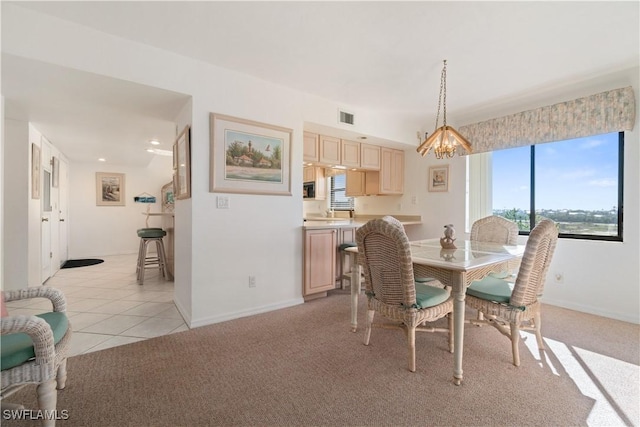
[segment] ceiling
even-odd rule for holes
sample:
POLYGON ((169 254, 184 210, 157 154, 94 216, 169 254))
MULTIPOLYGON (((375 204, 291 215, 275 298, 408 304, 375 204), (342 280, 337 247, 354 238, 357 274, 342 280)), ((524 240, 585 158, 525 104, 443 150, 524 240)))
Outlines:
MULTIPOLYGON (((640 60, 640 7, 638 1, 536 2, 434 2, 267 2, 52 2, 21 2, 17 5, 114 35, 197 59, 332 100, 352 109, 364 108, 435 118, 443 59, 447 59, 447 108, 449 117, 533 95, 543 89, 590 79, 639 66, 640 60)), ((101 147, 117 147, 116 152, 134 151, 145 145, 155 131, 171 143, 176 128, 168 123, 188 100, 189 96, 16 58, 2 59, 2 86, 8 110, 28 116, 71 160, 94 160, 101 147), (121 135, 131 131, 131 138, 121 135)))

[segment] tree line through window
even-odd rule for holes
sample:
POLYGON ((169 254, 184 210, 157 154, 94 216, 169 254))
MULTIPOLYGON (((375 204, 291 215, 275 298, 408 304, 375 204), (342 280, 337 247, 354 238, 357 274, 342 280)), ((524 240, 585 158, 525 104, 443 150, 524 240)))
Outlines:
POLYGON ((624 132, 612 133, 496 151, 492 153, 492 183, 493 213, 515 221, 523 234, 527 234, 538 222, 547 217, 558 223, 560 237, 601 240, 622 240, 624 132))

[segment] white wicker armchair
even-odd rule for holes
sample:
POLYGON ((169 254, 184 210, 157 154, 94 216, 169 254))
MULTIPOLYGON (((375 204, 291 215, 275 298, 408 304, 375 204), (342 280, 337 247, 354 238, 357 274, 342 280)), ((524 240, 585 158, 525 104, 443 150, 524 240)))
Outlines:
POLYGON ((57 389, 64 389, 66 380, 66 365, 68 349, 71 341, 72 329, 66 317, 66 301, 62 292, 54 288, 45 286, 4 292, 6 302, 35 298, 47 298, 52 302, 53 312, 35 316, 31 315, 11 315, 0 318, 2 343, 1 400, 4 408, 4 399, 26 384, 38 384, 37 389, 39 410, 47 411, 42 419, 45 426, 55 426, 55 417, 50 416, 55 413, 57 401, 57 389), (24 346, 24 339, 19 339, 22 334, 27 334, 32 341, 31 345, 24 346))
POLYGON ((397 219, 387 216, 383 218, 371 220, 357 230, 356 235, 359 263, 363 267, 368 308, 364 344, 369 345, 372 326, 405 329, 407 334, 409 355, 409 370, 415 372, 415 331, 447 332, 449 337, 449 351, 453 352, 452 318, 450 314, 453 309, 453 300, 448 290, 438 287, 441 283, 435 279, 432 283, 436 286, 415 283, 409 241, 402 225, 397 219), (449 315, 448 328, 424 327, 423 323, 433 321, 449 315), (374 316, 376 312, 388 319, 399 323, 393 324, 373 324, 374 316))
POLYGON ((514 284, 491 276, 471 284, 467 290, 465 302, 467 306, 474 308, 484 315, 485 320, 470 320, 474 324, 489 324, 495 327, 512 341, 513 365, 519 366, 520 362, 518 346, 520 338, 519 330, 531 330, 535 332, 539 349, 544 349, 541 331, 540 297, 542 296, 547 273, 557 243, 558 233, 556 225, 553 221, 546 219, 538 223, 531 232, 525 247, 525 252, 514 284))

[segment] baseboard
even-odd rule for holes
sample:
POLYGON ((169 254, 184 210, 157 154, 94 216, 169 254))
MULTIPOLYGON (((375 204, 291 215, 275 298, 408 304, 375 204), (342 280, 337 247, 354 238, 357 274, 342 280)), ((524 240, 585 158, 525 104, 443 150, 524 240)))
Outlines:
POLYGON ((190 325, 191 321, 191 316, 178 300, 174 297, 173 302, 183 319, 186 324, 186 325, 190 325))
POLYGON ((581 312, 600 316, 635 324, 640 324, 640 319, 637 315, 633 315, 617 312, 613 312, 596 307, 582 305, 572 302, 550 299, 543 299, 541 303, 569 309, 581 312))
POLYGON ((303 298, 294 298, 296 299, 289 300, 274 304, 251 308, 251 309, 214 316, 210 316, 194 320, 191 321, 190 326, 192 328, 218 323, 226 321, 263 313, 294 306, 305 303, 303 298))

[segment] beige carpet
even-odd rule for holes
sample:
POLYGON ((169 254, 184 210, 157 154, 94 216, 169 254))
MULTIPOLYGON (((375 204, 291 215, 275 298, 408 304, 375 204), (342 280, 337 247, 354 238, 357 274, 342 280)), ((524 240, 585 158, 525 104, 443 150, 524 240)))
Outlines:
MULTIPOLYGON (((374 329, 369 347, 362 345, 363 331, 350 333, 348 292, 334 291, 329 297, 289 308, 69 358, 67 387, 58 396, 58 411, 67 410, 69 419, 58 421, 58 426, 410 426, 510 425, 517 426, 638 425, 639 326, 548 306, 543 309, 543 336, 557 351, 547 350, 548 361, 527 349, 536 342, 533 337, 521 345, 521 368, 511 365, 510 342, 493 328, 466 325, 463 386, 452 385, 452 355, 446 351, 446 334, 420 333, 417 337, 417 373, 408 372, 405 338, 401 331, 374 329), (623 390, 613 390, 599 372, 609 368, 607 376, 628 376, 611 381, 623 390), (588 391, 575 371, 581 369, 596 390, 588 391), (599 394, 612 409, 602 412, 592 393, 599 394), (601 367, 594 366, 590 359, 603 360, 601 367), (610 370, 620 364, 631 371, 610 370), (579 354, 598 355, 585 359, 579 354)), ((35 388, 29 386, 10 398, 35 408, 35 388)), ((39 425, 34 421, 2 421, 3 426, 39 425)), ((359 322, 364 325, 364 298, 360 298, 359 322)))

